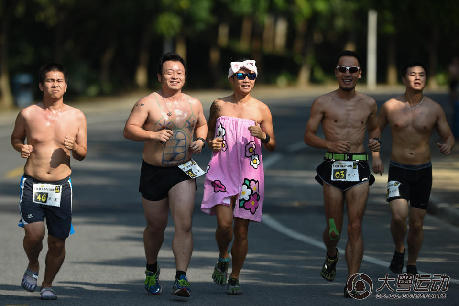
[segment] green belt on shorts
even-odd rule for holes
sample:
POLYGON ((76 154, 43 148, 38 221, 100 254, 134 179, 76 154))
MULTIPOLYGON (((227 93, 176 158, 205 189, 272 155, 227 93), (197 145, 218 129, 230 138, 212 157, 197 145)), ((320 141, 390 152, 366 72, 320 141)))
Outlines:
POLYGON ((325 153, 325 160, 329 160, 348 161, 367 161, 368 159, 368 155, 366 154, 358 154, 340 153, 336 153, 329 152, 325 153))

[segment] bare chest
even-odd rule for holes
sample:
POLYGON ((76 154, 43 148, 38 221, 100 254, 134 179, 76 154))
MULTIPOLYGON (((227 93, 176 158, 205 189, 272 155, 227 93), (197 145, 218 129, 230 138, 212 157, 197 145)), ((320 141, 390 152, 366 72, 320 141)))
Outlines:
POLYGON ((27 132, 27 136, 28 140, 32 143, 63 142, 65 137, 66 136, 75 137, 77 133, 77 126, 69 116, 61 114, 51 114, 41 113, 43 114, 38 114, 33 118, 28 118, 27 132))
POLYGON ((252 120, 256 122, 261 122, 263 117, 261 112, 257 106, 253 105, 239 105, 235 104, 227 103, 220 109, 219 116, 225 116, 252 120))
POLYGON ((325 114, 324 119, 324 124, 331 125, 341 128, 351 127, 353 128, 357 128, 366 126, 370 112, 370 110, 365 106, 357 107, 354 105, 343 105, 339 106, 329 107, 325 114))
POLYGON ((426 133, 430 132, 433 128, 435 123, 435 118, 429 114, 428 109, 424 108, 404 108, 392 112, 389 117, 389 122, 392 129, 398 131, 415 131, 419 133, 426 133))
POLYGON ((185 130, 189 132, 194 130, 197 120, 197 110, 194 106, 186 102, 181 103, 161 104, 156 105, 149 114, 149 118, 147 121, 145 128, 151 130, 157 131, 165 129, 176 130, 185 130))

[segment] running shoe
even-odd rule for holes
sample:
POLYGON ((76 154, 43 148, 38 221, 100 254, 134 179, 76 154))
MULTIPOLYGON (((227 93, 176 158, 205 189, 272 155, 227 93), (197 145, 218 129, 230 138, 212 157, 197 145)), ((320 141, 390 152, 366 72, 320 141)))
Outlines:
POLYGON ((394 251, 393 257, 389 268, 392 272, 397 274, 401 274, 403 269, 404 263, 404 254, 406 253, 400 253, 396 251, 394 251))
POLYGON ((30 292, 32 292, 36 289, 37 285, 38 276, 38 272, 34 272, 28 269, 26 269, 23 275, 23 277, 21 283, 22 288, 30 292))
POLYGON ((228 295, 238 295, 242 294, 242 291, 240 287, 239 280, 239 279, 231 277, 228 280, 227 287, 227 291, 226 291, 228 295))
POLYGON ((212 275, 212 278, 215 284, 223 286, 227 283, 228 273, 228 269, 230 260, 229 256, 228 258, 219 258, 214 268, 214 271, 212 275))
POLYGON ((321 271, 321 276, 325 279, 329 281, 333 281, 336 275, 336 266, 338 262, 339 254, 338 249, 335 258, 332 258, 328 257, 328 254, 326 254, 326 258, 321 271))
POLYGON ((56 300, 57 298, 57 296, 54 290, 51 287, 41 288, 40 296, 42 300, 56 300))
POLYGON ((191 291, 190 284, 186 276, 187 275, 182 274, 178 279, 176 277, 173 287, 172 291, 172 295, 176 296, 177 298, 185 300, 191 297, 191 291))
POLYGON ((145 284, 145 290, 146 290, 148 294, 157 295, 161 294, 162 292, 162 288, 159 281, 160 270, 158 267, 157 273, 146 270, 145 273, 146 276, 144 284, 145 284))
POLYGON ((417 268, 416 265, 407 265, 406 268, 406 273, 409 274, 415 275, 418 274, 417 268))

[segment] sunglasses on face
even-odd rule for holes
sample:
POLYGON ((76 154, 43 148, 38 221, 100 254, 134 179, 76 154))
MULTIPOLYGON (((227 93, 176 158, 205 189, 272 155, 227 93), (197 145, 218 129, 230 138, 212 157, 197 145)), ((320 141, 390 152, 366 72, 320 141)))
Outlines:
POLYGON ((356 66, 341 66, 340 65, 336 66, 336 68, 339 72, 344 73, 348 72, 352 74, 358 72, 360 69, 360 67, 356 66))
POLYGON ((236 78, 239 80, 244 80, 247 76, 249 80, 255 80, 257 76, 256 73, 235 73, 236 78))

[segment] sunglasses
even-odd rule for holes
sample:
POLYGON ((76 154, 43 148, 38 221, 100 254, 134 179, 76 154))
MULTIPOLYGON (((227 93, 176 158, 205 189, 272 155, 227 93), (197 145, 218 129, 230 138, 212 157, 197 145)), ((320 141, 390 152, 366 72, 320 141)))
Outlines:
POLYGON ((358 72, 360 69, 360 67, 356 66, 341 66, 340 65, 336 66, 336 68, 339 72, 344 73, 348 72, 352 74, 358 72))
POLYGON ((256 73, 235 73, 236 78, 239 80, 244 80, 247 76, 249 80, 255 80, 257 76, 256 73))

